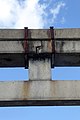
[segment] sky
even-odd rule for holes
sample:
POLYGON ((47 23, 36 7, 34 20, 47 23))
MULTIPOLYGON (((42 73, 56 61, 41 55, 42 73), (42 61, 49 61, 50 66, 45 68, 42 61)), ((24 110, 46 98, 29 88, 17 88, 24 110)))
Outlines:
MULTIPOLYGON (((80 28, 80 12, 79 14, 80 8, 80 1, 78 0, 73 0, 75 1, 69 0, 0 0, 0 29, 9 28, 16 28, 16 29, 20 28, 24 28, 25 26, 29 28, 35 28, 33 29, 40 28, 49 28, 50 26, 54 26, 54 28, 80 28)), ((56 107, 52 106, 52 107, 12 107, 9 108, 5 107, 4 108, 0 107, 0 119, 3 120, 26 120, 45 120, 43 119, 50 120, 48 119, 52 120, 54 119, 57 120, 73 120, 77 119, 78 120, 80 117, 80 107, 56 107)), ((80 67, 76 68, 72 67, 74 68, 54 68, 52 71, 52 79, 59 80, 79 80, 80 78, 80 67)), ((28 70, 27 70, 23 68, 14 68, 16 69, 10 68, 12 69, 8 68, 9 69, 3 68, 5 69, 0 69, 0 79, 1 81, 20 80, 28 80, 28 70), (5 76, 4 74, 5 72, 5 76)))

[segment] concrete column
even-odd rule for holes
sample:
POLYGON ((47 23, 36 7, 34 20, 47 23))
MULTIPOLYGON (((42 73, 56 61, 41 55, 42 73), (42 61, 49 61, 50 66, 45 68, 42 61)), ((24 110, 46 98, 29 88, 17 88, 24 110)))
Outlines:
POLYGON ((40 59, 36 60, 30 59, 29 62, 29 80, 51 80, 51 62, 50 58, 46 58, 44 59, 40 59))

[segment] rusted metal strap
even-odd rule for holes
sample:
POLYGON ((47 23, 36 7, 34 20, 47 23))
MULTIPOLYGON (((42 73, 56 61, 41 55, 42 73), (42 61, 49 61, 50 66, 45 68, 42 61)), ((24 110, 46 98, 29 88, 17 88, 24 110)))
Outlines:
POLYGON ((25 53, 28 53, 28 27, 24 27, 24 47, 25 53))
POLYGON ((50 35, 52 42, 52 53, 55 53, 55 47, 54 34, 54 28, 52 27, 50 27, 50 35))
POLYGON ((55 46, 54 33, 54 28, 52 27, 50 27, 50 35, 52 42, 52 56, 51 65, 54 69, 55 61, 55 46))
POLYGON ((24 47, 25 59, 25 70, 28 66, 28 55, 27 57, 28 51, 28 27, 24 27, 24 47))

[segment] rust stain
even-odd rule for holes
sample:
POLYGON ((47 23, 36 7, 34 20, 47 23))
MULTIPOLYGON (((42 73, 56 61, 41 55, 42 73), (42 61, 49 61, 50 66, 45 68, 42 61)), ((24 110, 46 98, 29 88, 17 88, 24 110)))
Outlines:
POLYGON ((47 35, 49 39, 50 37, 50 30, 51 29, 47 30, 47 35))
POLYGON ((52 82, 51 80, 51 96, 53 96, 52 99, 55 99, 56 93, 56 87, 55 89, 56 83, 58 81, 53 80, 52 82))
POLYGON ((28 100, 29 93, 30 83, 28 81, 24 81, 23 86, 22 95, 23 93, 23 100, 28 100))
POLYGON ((52 40, 49 40, 48 43, 48 51, 51 52, 52 52, 52 40))

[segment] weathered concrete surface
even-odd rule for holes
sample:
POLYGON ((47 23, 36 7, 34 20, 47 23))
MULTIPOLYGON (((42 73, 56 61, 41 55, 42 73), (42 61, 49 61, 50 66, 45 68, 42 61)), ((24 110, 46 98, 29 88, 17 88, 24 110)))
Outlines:
MULTIPOLYGON (((78 66, 79 68, 80 64, 80 54, 79 53, 75 53, 71 54, 73 53, 68 54, 70 53, 64 54, 58 53, 60 54, 55 54, 55 57, 53 57, 52 62, 52 67, 57 67, 72 66, 78 66)), ((0 54, 0 67, 25 67, 25 54, 21 54, 17 53, 19 54, 13 53, 9 53, 5 54, 4 52, 4 54, 0 54)))
MULTIPOLYGON (((80 28, 72 28, 70 29, 54 29, 54 35, 55 39, 63 38, 67 39, 65 38, 69 39, 67 38, 72 39, 76 39, 80 38, 80 28)), ((0 29, 0 40, 3 39, 14 39, 12 40, 17 39, 24 39, 24 29, 0 29)), ((42 38, 46 39, 50 38, 50 30, 48 29, 29 29, 29 33, 28 31, 29 35, 28 37, 34 39, 44 39, 42 38)))
POLYGON ((0 29, 0 38, 1 40, 6 39, 4 40, 9 39, 14 39, 12 40, 17 39, 23 39, 24 37, 24 30, 22 29, 0 29))
POLYGON ((80 100, 80 81, 40 81, 42 80, 38 81, 38 80, 36 81, 17 81, 13 82, 15 81, 11 82, 13 81, 9 82, 0 82, 0 101, 3 100, 3 101, 6 100, 80 100))
MULTIPOLYGON (((75 39, 75 41, 71 41, 63 40, 65 41, 61 40, 62 41, 55 40, 55 47, 56 53, 80 53, 80 41, 76 41, 75 39)), ((23 42, 21 41, 0 41, 0 53, 24 53, 25 50, 24 49, 23 42)), ((29 45, 28 52, 31 53, 52 53, 52 45, 51 41, 47 42, 48 41, 42 41, 42 45, 41 46, 41 41, 36 41, 38 42, 34 41, 35 42, 29 41, 29 45)))
POLYGON ((16 53, 6 53, 8 54, 3 53, 1 54, 0 55, 0 67, 3 67, 1 68, 6 67, 25 67, 25 55, 24 54, 16 53))
POLYGON ((51 80, 51 61, 49 57, 49 59, 47 58, 45 59, 36 59, 38 60, 30 59, 29 62, 29 79, 32 80, 51 80))
POLYGON ((70 41, 64 40, 65 41, 62 40, 60 41, 55 41, 55 47, 56 53, 80 53, 80 41, 72 41, 68 40, 70 41))
MULTIPOLYGON (((15 41, 11 41, 13 40, 9 41, 3 40, 5 41, 0 41, 0 53, 24 53, 25 52, 24 45, 24 41, 17 40, 15 41)), ((31 53, 52 53, 52 44, 51 40, 47 41, 29 41, 28 44, 28 52, 31 53)))
POLYGON ((74 67, 72 66, 80 67, 80 54, 78 53, 64 53, 66 54, 62 53, 57 53, 59 54, 55 54, 55 59, 53 56, 52 65, 52 66, 59 67, 66 67, 64 66, 69 67, 74 67))
POLYGON ((27 106, 27 100, 29 103, 29 105, 37 105, 37 101, 42 102, 38 105, 47 105, 45 104, 50 105, 48 104, 52 102, 52 104, 57 105, 64 105, 61 103, 67 102, 66 106, 67 105, 80 105, 80 81, 15 81, 11 82, 0 82, 0 107, 1 105, 2 100, 4 102, 3 106, 5 106, 5 105, 8 101, 13 103, 9 103, 13 106, 13 105, 17 105, 16 106, 20 104, 21 105, 24 105, 23 102, 22 101, 26 101, 26 102, 25 106, 26 104, 27 106), (58 103, 58 104, 55 103, 59 102, 58 103), (19 103, 21 103, 22 102, 22 104, 19 103), (31 101, 33 102, 30 102, 31 101))
MULTIPOLYGON (((55 47, 55 55, 52 55, 56 57, 52 57, 52 67, 55 66, 80 66, 80 29, 54 29, 55 47)), ((24 39, 24 29, 0 29, 0 67, 25 67, 25 60, 24 39)), ((31 53, 43 53, 47 55, 47 53, 50 54, 52 53, 52 41, 50 37, 50 30, 48 29, 29 29, 29 33, 28 38, 29 38, 28 45, 29 45, 28 52, 31 53), (46 41, 40 41, 43 40, 46 39, 46 41), (33 40, 35 39, 36 41, 33 40)))
POLYGON ((21 41, 0 41, 0 53, 24 53, 24 49, 23 44, 21 41))
POLYGON ((28 49, 29 53, 52 53, 52 40, 44 41, 45 40, 42 41, 38 40, 36 41, 28 41, 28 46, 29 44, 28 49))
MULTIPOLYGON (((56 53, 80 53, 80 29, 55 29, 54 32, 55 43, 55 47, 56 53)), ((24 51, 24 45, 23 47, 24 41, 24 29, 0 29, 0 53, 23 53, 24 51)), ((51 53, 52 51, 52 41, 50 41, 50 30, 48 29, 29 29, 29 34, 30 34, 28 38, 29 38, 29 43, 28 41, 29 47, 29 52, 34 52, 36 51, 36 47, 39 46, 39 47, 41 46, 38 51, 41 51, 39 52, 40 54, 42 50, 42 53, 51 53), (32 39, 36 39, 38 41, 31 41, 32 39), (48 42, 43 40, 45 39, 49 40, 48 41, 48 42), (39 39, 40 39, 44 41, 39 41, 39 39)))
POLYGON ((64 39, 62 38, 67 39, 65 38, 70 39, 74 39, 72 40, 77 39, 79 39, 80 37, 80 28, 68 28, 70 29, 66 28, 68 29, 55 29, 54 32, 55 32, 54 36, 57 40, 59 38, 64 39))

